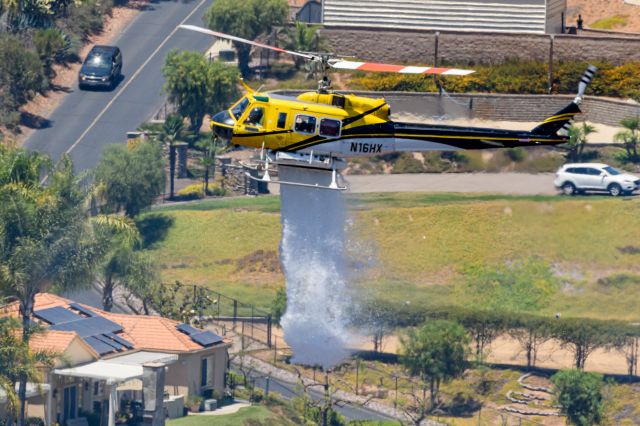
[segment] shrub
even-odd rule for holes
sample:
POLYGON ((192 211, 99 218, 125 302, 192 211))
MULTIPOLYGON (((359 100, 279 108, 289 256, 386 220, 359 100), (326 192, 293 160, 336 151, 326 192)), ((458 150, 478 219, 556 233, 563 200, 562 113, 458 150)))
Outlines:
POLYGON ((555 374, 551 379, 556 388, 557 399, 568 419, 572 423, 579 426, 586 426, 600 423, 603 413, 604 406, 602 397, 603 377, 601 374, 584 372, 577 370, 563 370, 555 374))
POLYGON ((415 158, 412 154, 408 153, 402 153, 398 158, 393 164, 392 173, 421 173, 425 172, 425 168, 423 163, 419 160, 415 158))
POLYGON ((178 199, 185 200, 201 199, 205 197, 204 189, 202 184, 193 184, 183 188, 177 192, 178 199))
MULTIPOLYGON (((219 184, 209 184, 209 189, 208 187, 207 195, 216 196, 223 196, 227 194, 227 190, 224 188, 219 184)), ((195 186, 197 185, 193 185, 191 186, 195 186)))
POLYGON ((521 162, 525 159, 526 155, 526 151, 523 148, 517 147, 513 148, 509 148, 504 151, 505 154, 511 161, 516 162, 521 162))

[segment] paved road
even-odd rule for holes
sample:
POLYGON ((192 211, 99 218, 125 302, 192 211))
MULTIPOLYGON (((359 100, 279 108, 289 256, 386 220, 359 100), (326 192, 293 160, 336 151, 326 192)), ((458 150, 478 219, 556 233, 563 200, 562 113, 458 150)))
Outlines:
POLYGON ((94 167, 97 163, 104 148, 111 144, 125 142, 127 131, 135 130, 138 125, 150 118, 163 104, 162 86, 164 82, 161 71, 166 55, 172 49, 205 51, 212 43, 212 37, 176 28, 182 23, 202 25, 202 16, 212 0, 189 0, 185 1, 153 1, 149 3, 149 9, 141 12, 113 43, 122 48, 124 64, 123 68, 124 80, 112 91, 79 91, 76 85, 49 118, 52 122, 51 127, 36 131, 27 139, 25 146, 29 149, 47 153, 57 160, 65 152, 70 154, 78 171, 94 167))
MULTIPOLYGON (((553 186, 554 174, 550 173, 533 174, 521 173, 447 173, 443 174, 394 174, 372 175, 349 175, 345 177, 349 187, 349 192, 356 193, 387 192, 454 192, 477 193, 495 193, 529 195, 551 195, 559 193, 553 186)), ((273 194, 279 194, 279 185, 269 184, 269 191, 273 194)))
MULTIPOLYGON (((348 420, 396 420, 395 418, 387 416, 383 414, 369 409, 365 407, 348 404, 344 405, 334 405, 334 409, 341 414, 348 420)), ((269 391, 278 393, 286 400, 290 400, 297 396, 300 396, 302 392, 296 388, 296 385, 271 377, 269 380, 269 391)), ((263 390, 266 390, 267 381, 264 375, 257 372, 253 372, 248 375, 255 380, 255 386, 263 390)), ((318 390, 312 389, 308 392, 314 401, 320 401, 324 398, 322 389, 318 386, 318 390)))

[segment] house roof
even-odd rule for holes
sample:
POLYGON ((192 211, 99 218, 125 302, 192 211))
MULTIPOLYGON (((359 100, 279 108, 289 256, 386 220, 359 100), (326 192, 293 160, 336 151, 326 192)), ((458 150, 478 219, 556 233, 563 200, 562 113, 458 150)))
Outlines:
MULTIPOLYGON (((187 335, 177 330, 178 322, 158 316, 133 315, 112 313, 88 306, 80 304, 79 305, 121 326, 123 330, 117 335, 128 341, 133 346, 132 350, 142 350, 172 352, 177 353, 201 351, 206 347, 195 342, 187 335)), ((45 333, 34 335, 32 339, 32 348, 53 350, 57 352, 64 351, 78 335, 75 331, 46 330, 45 333)), ((47 293, 38 293, 35 298, 34 311, 57 307, 68 309, 73 302, 63 297, 47 293)), ((0 317, 5 316, 19 317, 19 302, 14 302, 0 308, 0 317)), ((229 339, 223 339, 222 344, 229 343, 229 339)))

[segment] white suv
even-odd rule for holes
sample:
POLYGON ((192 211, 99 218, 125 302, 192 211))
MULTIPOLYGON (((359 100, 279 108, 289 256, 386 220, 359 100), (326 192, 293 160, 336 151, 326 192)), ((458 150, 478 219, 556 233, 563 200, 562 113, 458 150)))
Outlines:
POLYGON ((640 178, 617 170, 605 164, 591 163, 575 163, 563 165, 556 173, 556 178, 553 184, 566 195, 571 195, 588 191, 607 191, 610 195, 615 196, 623 194, 629 194, 637 189, 640 189, 640 178))

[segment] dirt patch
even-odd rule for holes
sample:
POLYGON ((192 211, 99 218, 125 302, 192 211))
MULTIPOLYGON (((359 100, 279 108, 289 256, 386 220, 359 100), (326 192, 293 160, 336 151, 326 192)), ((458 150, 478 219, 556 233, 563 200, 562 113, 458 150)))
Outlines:
POLYGON ((236 273, 281 273, 281 269, 279 257, 277 252, 273 250, 257 250, 241 258, 236 261, 236 273))
MULTIPOLYGON (((16 142, 21 145, 35 130, 49 127, 52 123, 47 119, 63 99, 65 95, 73 90, 81 63, 72 63, 70 64, 53 66, 57 76, 52 81, 52 89, 43 94, 39 94, 21 109, 21 116, 20 133, 14 136, 16 142)), ((137 15, 140 11, 146 7, 147 1, 130 1, 126 6, 114 7, 111 16, 106 16, 103 31, 99 34, 91 37, 80 51, 79 56, 83 59, 94 44, 108 44, 120 34, 137 15)))

